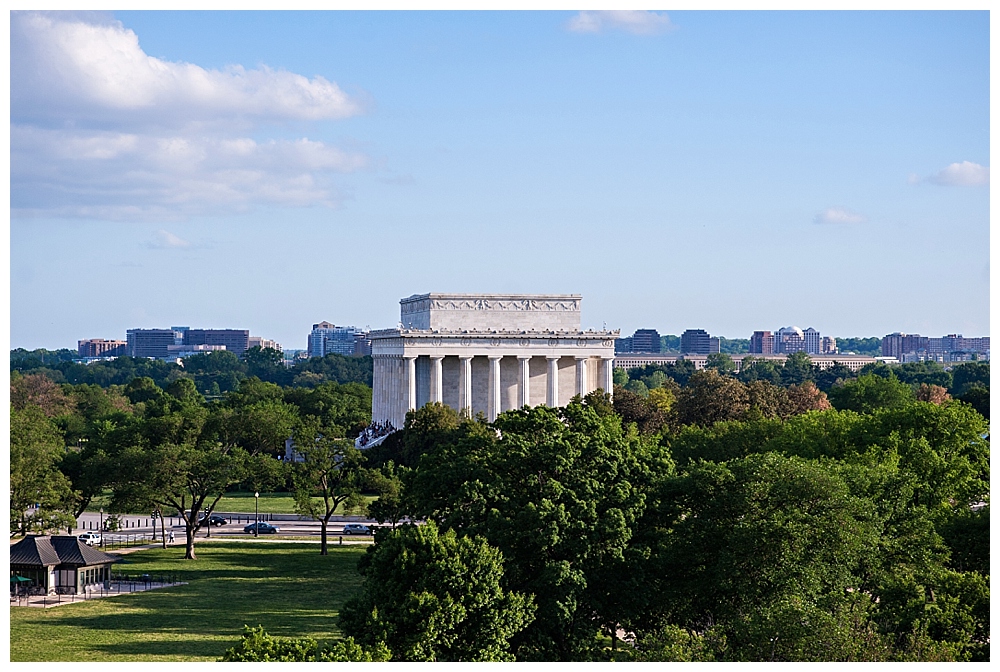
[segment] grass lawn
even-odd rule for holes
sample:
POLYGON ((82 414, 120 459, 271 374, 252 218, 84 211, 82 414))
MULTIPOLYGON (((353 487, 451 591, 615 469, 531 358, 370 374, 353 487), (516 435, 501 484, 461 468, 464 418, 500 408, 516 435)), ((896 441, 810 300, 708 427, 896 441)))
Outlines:
MULTIPOLYGON (((261 493, 258 504, 260 513, 279 513, 288 514, 295 513, 294 508, 295 504, 293 496, 288 492, 281 493, 261 493)), ((223 496, 215 508, 215 511, 253 514, 255 505, 253 493, 245 492, 232 492, 223 496)), ((110 499, 109 494, 99 497, 95 497, 87 511, 97 512, 102 506, 107 512, 110 499)), ((374 502, 377 496, 365 496, 366 503, 374 502)), ((342 508, 338 506, 337 515, 345 514, 342 508)), ((132 512, 148 515, 148 511, 132 512)), ((357 512, 350 512, 351 516, 357 512)), ((322 502, 317 497, 317 502, 322 502)))
POLYGON ((360 588, 361 580, 355 568, 366 546, 331 546, 329 556, 319 556, 319 544, 239 543, 197 542, 195 561, 183 561, 183 547, 145 550, 130 554, 116 568, 129 573, 174 573, 187 585, 50 608, 10 607, 11 661, 216 661, 240 639, 244 625, 262 625, 271 635, 326 640, 341 636, 335 620, 341 606, 360 588))

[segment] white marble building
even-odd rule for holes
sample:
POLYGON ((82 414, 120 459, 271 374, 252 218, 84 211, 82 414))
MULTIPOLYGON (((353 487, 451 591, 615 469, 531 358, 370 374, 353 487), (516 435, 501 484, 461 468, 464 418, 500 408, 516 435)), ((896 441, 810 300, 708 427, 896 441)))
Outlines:
POLYGON ((580 317, 581 295, 431 294, 402 298, 400 328, 370 332, 374 365, 373 390, 373 423, 390 422, 395 428, 403 428, 406 412, 432 402, 441 402, 458 410, 467 409, 473 417, 481 411, 491 422, 503 411, 529 405, 564 406, 576 394, 584 395, 598 388, 611 392, 615 342, 619 331, 582 331, 580 317))

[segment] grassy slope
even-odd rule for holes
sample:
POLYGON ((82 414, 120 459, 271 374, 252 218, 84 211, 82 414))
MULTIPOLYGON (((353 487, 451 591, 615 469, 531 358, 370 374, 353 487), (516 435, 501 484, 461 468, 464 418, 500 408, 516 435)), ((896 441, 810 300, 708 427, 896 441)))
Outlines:
POLYGON ((355 566, 365 547, 331 546, 329 556, 319 556, 318 544, 216 544, 201 541, 196 545, 197 561, 183 561, 181 547, 141 551, 126 556, 127 562, 116 566, 132 574, 170 572, 179 575, 188 585, 45 609, 10 607, 11 661, 214 661, 238 641, 244 625, 262 625, 272 635, 290 637, 310 636, 322 640, 339 636, 336 620, 339 607, 361 587, 355 566))

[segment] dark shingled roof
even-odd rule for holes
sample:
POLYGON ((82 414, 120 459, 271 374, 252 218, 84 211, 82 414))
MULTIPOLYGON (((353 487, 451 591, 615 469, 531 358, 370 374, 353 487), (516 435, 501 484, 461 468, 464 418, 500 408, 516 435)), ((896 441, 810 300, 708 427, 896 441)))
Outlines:
POLYGON ((10 547, 10 565, 51 566, 63 564, 79 566, 90 566, 120 561, 121 557, 92 548, 73 536, 29 536, 10 547))

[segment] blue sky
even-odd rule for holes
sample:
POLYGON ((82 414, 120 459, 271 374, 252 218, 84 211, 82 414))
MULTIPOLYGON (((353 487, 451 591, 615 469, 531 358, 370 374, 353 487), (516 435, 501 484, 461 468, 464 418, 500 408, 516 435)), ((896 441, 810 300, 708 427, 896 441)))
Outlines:
POLYGON ((83 338, 123 338, 128 327, 244 328, 293 348, 304 348, 310 325, 321 320, 377 329, 396 325, 400 297, 427 292, 581 293, 584 326, 676 333, 692 327, 733 338, 793 324, 833 335, 989 333, 989 14, 985 12, 680 12, 663 13, 525 12, 223 12, 13 13, 11 20, 11 347, 72 347, 83 338))

